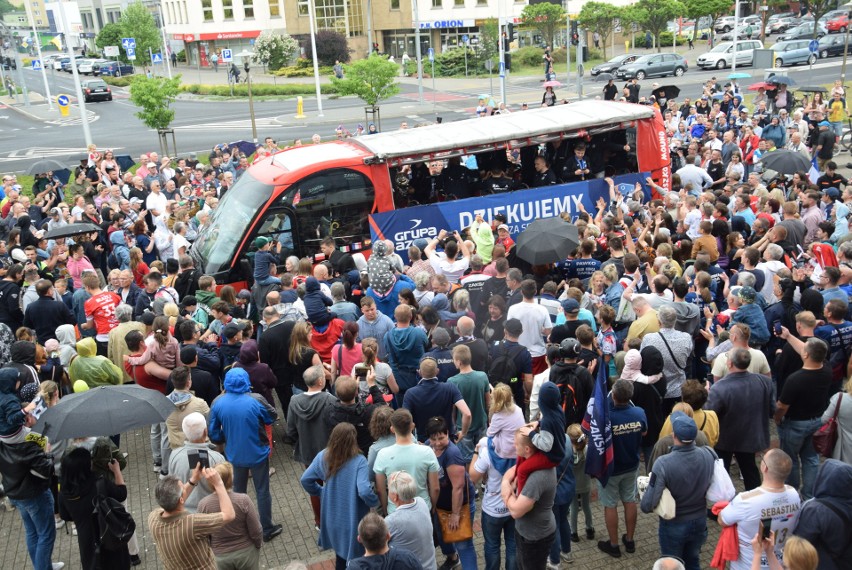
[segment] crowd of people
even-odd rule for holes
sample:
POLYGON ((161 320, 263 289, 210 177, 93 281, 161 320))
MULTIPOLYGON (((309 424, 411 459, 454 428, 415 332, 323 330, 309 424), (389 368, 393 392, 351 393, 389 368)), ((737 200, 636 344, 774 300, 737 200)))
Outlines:
MULTIPOLYGON (((261 546, 284 532, 273 516, 271 453, 289 453, 305 469, 301 478, 321 548, 334 551, 337 568, 559 568, 585 540, 614 559, 635 554, 639 512, 658 512, 669 495, 676 505, 673 516, 659 519, 659 568, 698 568, 708 532, 707 494, 720 458, 727 472, 735 462, 744 492, 713 508, 723 534, 716 552, 737 568, 848 568, 852 494, 852 384, 848 383, 852 350, 852 235, 849 231, 852 191, 820 144, 829 139, 818 104, 786 127, 779 145, 768 136, 781 117, 751 117, 733 92, 699 113, 686 138, 677 138, 697 113, 690 103, 667 102, 663 110, 681 160, 670 190, 647 180, 651 198, 640 188, 624 197, 613 187, 593 212, 579 211, 577 249, 555 265, 531 265, 518 255, 504 218, 476 219, 470 227, 416 242, 400 257, 395 243, 378 240, 367 260, 354 258, 327 236, 313 258, 284 257, 281 244, 260 236, 252 242, 253 287, 238 291, 203 274, 187 252, 221 197, 248 167, 250 157, 225 145, 214 146, 207 163, 144 154, 135 173, 123 172, 112 153, 92 147, 66 186, 51 175, 38 177, 30 195, 4 175, 0 208, 0 472, 6 497, 23 518, 28 551, 36 570, 50 569, 55 530, 73 523, 84 567, 126 568, 141 562, 135 535, 113 540, 87 505, 102 495, 122 504, 132 492, 124 483, 120 435, 51 442, 30 430, 41 413, 70 393, 131 382, 166 395, 176 410, 149 433, 158 507, 146 519, 164 568, 258 568, 261 546), (613 453, 611 472, 592 481, 585 468, 591 445, 587 413, 599 377, 605 379, 613 453), (774 177, 768 188, 759 167, 762 154, 786 144, 786 133, 816 153, 822 173, 774 177), (812 436, 835 417, 839 440, 821 464, 812 436), (46 240, 46 233, 81 220, 101 226, 91 233, 46 240), (593 484, 604 511, 605 529, 595 529, 591 508, 593 484), (477 553, 471 526, 479 509, 484 548, 477 553), (770 449, 770 422, 776 423, 780 448, 770 449), (640 502, 637 477, 651 475, 640 502), (694 124, 720 125, 697 132, 694 124), (245 495, 251 478, 255 500, 245 495)), ((570 180, 604 175, 605 165, 578 144, 566 149, 547 145, 535 154, 545 171, 560 156, 570 180)), ((260 154, 278 152, 269 138, 260 154)))

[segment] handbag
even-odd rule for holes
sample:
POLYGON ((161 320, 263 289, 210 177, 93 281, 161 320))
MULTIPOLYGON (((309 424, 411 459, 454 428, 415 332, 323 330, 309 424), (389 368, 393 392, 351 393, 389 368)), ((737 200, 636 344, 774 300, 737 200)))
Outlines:
POLYGON ((821 455, 827 458, 831 458, 838 439, 838 432, 837 419, 843 395, 841 392, 838 397, 834 412, 831 418, 812 435, 813 448, 821 455))
POLYGON ((723 460, 719 458, 714 458, 713 473, 710 484, 705 495, 707 501, 713 504, 722 501, 730 501, 736 494, 736 490, 728 472, 725 468, 723 460))
POLYGON ((452 515, 452 510, 436 509, 441 529, 441 536, 444 543, 453 543, 471 539, 473 535, 472 523, 470 515, 470 510, 469 503, 465 503, 461 507, 458 526, 456 530, 451 530, 449 526, 449 520, 452 515))
MULTIPOLYGON (((676 501, 668 488, 664 488, 663 492, 659 501, 653 512, 661 518, 665 520, 672 520, 676 515, 676 501)), ((637 479, 637 485, 641 499, 649 485, 650 476, 639 476, 637 479)))

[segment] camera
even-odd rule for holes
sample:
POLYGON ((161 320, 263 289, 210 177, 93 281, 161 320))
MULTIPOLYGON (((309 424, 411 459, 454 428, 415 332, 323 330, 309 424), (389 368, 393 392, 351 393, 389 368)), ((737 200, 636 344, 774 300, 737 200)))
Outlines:
POLYGON ((640 264, 639 268, 641 272, 645 272, 646 271, 648 267, 648 263, 646 262, 640 264))

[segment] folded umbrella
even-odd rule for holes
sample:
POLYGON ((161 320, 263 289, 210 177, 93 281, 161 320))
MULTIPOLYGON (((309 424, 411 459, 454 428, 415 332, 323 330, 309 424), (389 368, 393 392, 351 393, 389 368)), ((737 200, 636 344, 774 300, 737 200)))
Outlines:
POLYGON ((525 230, 516 237, 515 254, 522 259, 534 265, 542 265, 557 262, 565 259, 579 244, 578 232, 575 225, 565 221, 560 216, 551 218, 537 219, 527 226, 525 230))
POLYGON ((46 239, 52 239, 65 238, 89 233, 100 232, 102 228, 101 228, 95 224, 87 222, 81 222, 79 223, 74 223, 52 229, 43 236, 46 239))
POLYGON ((791 175, 801 171, 808 172, 811 166, 811 161, 805 156, 799 152, 781 149, 764 154, 761 158, 761 163, 765 169, 770 169, 784 175, 791 175))
POLYGON ((106 436, 123 433, 129 430, 162 422, 176 409, 173 403, 160 392, 135 385, 123 385, 119 386, 100 386, 86 391, 65 396, 54 406, 44 411, 32 430, 48 437, 53 441, 92 436, 106 436))

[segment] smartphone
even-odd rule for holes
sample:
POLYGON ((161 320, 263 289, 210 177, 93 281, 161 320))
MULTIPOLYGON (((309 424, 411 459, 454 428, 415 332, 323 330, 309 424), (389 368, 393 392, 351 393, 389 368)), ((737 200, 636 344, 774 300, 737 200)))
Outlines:
POLYGON ((194 470, 199 462, 200 458, 198 450, 192 450, 187 453, 187 456, 190 470, 194 470))
POLYGON ((774 324, 774 332, 776 336, 780 336, 782 333, 782 326, 780 321, 775 321, 774 324))
POLYGON ((761 520, 762 528, 762 539, 770 539, 771 527, 772 518, 766 518, 761 520))
POLYGON ((198 450, 198 455, 199 461, 203 469, 204 468, 210 468, 209 455, 207 450, 201 449, 203 450, 198 450))

